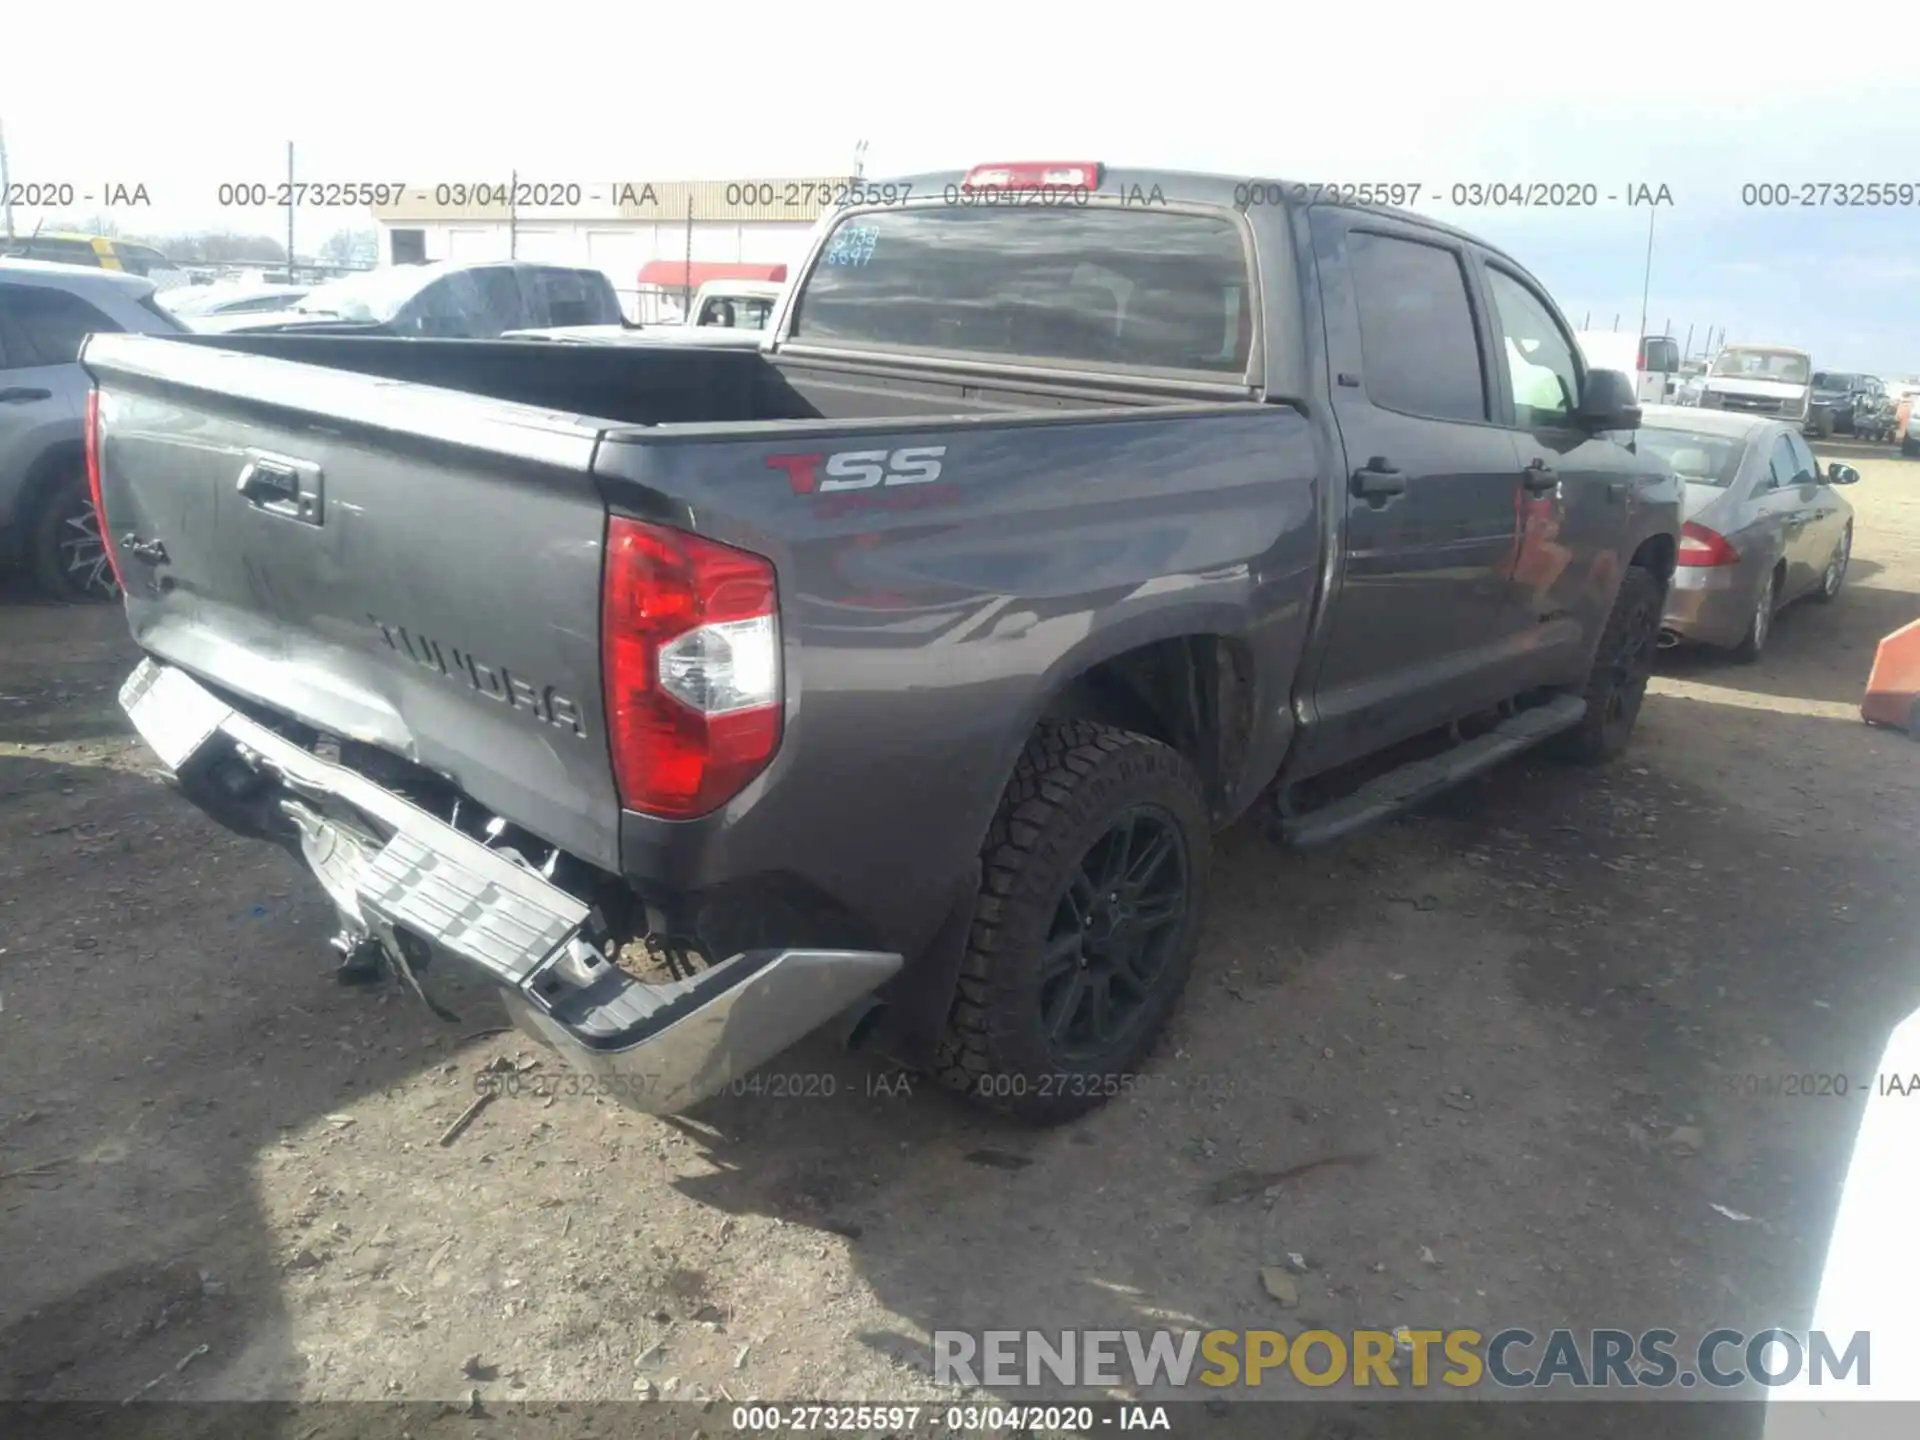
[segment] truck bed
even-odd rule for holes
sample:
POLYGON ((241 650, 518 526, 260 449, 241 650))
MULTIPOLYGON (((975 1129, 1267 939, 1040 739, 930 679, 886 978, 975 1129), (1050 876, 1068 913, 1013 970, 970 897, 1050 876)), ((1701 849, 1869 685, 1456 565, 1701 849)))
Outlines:
POLYGON ((1192 400, 1177 390, 1126 384, 1019 384, 1000 379, 965 381, 926 372, 926 366, 812 362, 745 349, 669 344, 596 347, 555 346, 528 341, 467 341, 268 333, 184 336, 176 342, 395 380, 592 417, 617 425, 714 424, 806 420, 853 420, 1156 405, 1192 400))
MULTIPOLYGON (((1171 575, 1244 563, 1246 537, 1297 511, 1292 573, 1312 584, 1311 445, 1303 417, 1283 407, 1195 399, 1150 385, 1034 384, 723 350, 291 335, 91 338, 82 359, 99 386, 103 497, 136 638, 149 653, 297 724, 414 762, 544 842, 614 874, 635 845, 635 817, 622 813, 605 737, 601 660, 602 551, 610 511, 700 534, 770 558, 779 576, 790 731, 812 734, 806 789, 836 790, 873 765, 873 740, 821 734, 840 705, 883 679, 900 647, 927 643, 931 631, 1025 597, 1045 612, 1113 602, 1171 575), (812 482, 792 464, 898 458, 904 449, 945 457, 940 483, 812 482), (1271 455, 1270 478, 1248 484, 1247 454, 1271 455)), ((1202 592, 1141 593, 1141 603, 1199 605, 1202 592)), ((928 797, 977 780, 962 772, 926 784, 928 797)), ((1240 592, 1248 578, 1237 570, 1213 582, 1240 592)), ((923 707, 903 696, 903 724, 923 707)))

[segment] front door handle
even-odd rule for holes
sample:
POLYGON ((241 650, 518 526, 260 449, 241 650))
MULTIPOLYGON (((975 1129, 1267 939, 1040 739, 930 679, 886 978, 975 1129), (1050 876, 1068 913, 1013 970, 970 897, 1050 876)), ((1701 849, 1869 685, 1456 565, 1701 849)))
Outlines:
POLYGON ((1557 471, 1546 465, 1543 461, 1536 459, 1528 465, 1521 475, 1521 484, 1529 493, 1542 494, 1553 490, 1559 485, 1559 477, 1557 471))
POLYGON ((1407 487, 1406 475, 1385 458, 1377 456, 1370 458, 1366 465, 1353 472, 1350 483, 1353 494, 1376 505, 1382 505, 1390 498, 1404 493, 1407 487))
POLYGON ((0 403, 26 403, 47 400, 53 397, 50 389, 31 387, 9 387, 0 390, 0 403))

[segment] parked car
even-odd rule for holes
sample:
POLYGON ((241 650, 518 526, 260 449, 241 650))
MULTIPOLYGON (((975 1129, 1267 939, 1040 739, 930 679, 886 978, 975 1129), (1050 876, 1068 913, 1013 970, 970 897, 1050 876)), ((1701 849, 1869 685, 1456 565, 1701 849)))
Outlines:
POLYGON ((1693 406, 1698 404, 1705 385, 1709 365, 1705 359, 1691 359, 1683 361, 1676 377, 1672 403, 1682 406, 1693 406))
POLYGON ((1617 370, 1628 375, 1634 386, 1636 395, 1642 404, 1660 403, 1670 395, 1676 386, 1680 360, 1678 342, 1667 336, 1641 336, 1618 332, 1580 331, 1576 337, 1587 363, 1592 367, 1617 370))
POLYGON ((153 281, 114 271, 56 263, 0 258, 0 564, 27 569, 46 593, 60 599, 109 598, 115 593, 113 575, 101 543, 86 477, 83 417, 90 381, 77 361, 88 333, 174 334, 183 327, 156 302, 153 281))
POLYGON ((93 236, 69 232, 49 232, 0 241, 0 256, 67 264, 126 273, 151 280, 158 291, 167 291, 192 284, 189 272, 153 247, 115 237, 93 236))
POLYGON ((611 281, 602 271, 532 262, 509 261, 447 262, 397 266, 352 274, 320 285, 285 311, 204 318, 195 328, 205 333, 320 331, 344 334, 453 338, 494 338, 509 330, 623 324, 622 312, 611 281))
POLYGON ((1902 381, 1891 387, 1890 397, 1894 406, 1893 428, 1891 438, 1900 445, 1902 455, 1911 458, 1920 454, 1920 437, 1912 423, 1912 414, 1916 401, 1920 401, 1920 382, 1902 381))
POLYGON ((1764 652, 1777 611, 1805 595, 1826 603, 1838 596, 1846 578, 1853 536, 1853 509, 1835 488, 1858 482, 1858 470, 1835 461, 1823 472, 1796 424, 1767 418, 1662 406, 1643 410, 1638 446, 1669 464, 1685 486, 1685 524, 1664 621, 1663 640, 1696 642, 1733 651, 1739 660, 1754 661, 1764 652))
POLYGON ((1711 363, 1699 399, 1699 407, 1775 417, 1817 428, 1819 423, 1811 408, 1813 366, 1805 351, 1770 345, 1724 345, 1711 363))
POLYGON ((1886 443, 1894 439, 1898 423, 1897 404, 1886 384, 1876 376, 1862 376, 1863 383, 1855 395, 1852 420, 1853 434, 1857 437, 1873 443, 1886 443))
POLYGON ((1870 423, 1877 418, 1876 387, 1883 397, 1885 389, 1875 377, 1863 373, 1822 371, 1813 374, 1809 430, 1824 437, 1836 434, 1858 434, 1857 421, 1864 414, 1870 423))
POLYGON ((168 292, 162 303, 177 317, 192 323, 202 317, 285 312, 311 292, 312 287, 275 284, 229 284, 225 285, 193 285, 168 292))
POLYGON ((785 286, 779 282, 744 280, 714 280, 703 284, 694 296, 687 322, 688 327, 737 327, 752 330, 764 330, 785 286))
POLYGON ((1213 833, 1257 805, 1287 844, 1324 844, 1545 739, 1594 762, 1629 744, 1680 538, 1680 487, 1667 464, 1629 444, 1640 415, 1625 375, 1588 368, 1558 307, 1515 259, 1428 217, 1339 203, 1246 208, 1241 178, 1043 164, 913 177, 908 203, 850 207, 822 219, 764 346, 554 345, 552 364, 523 364, 528 345, 300 335, 91 340, 100 492, 143 662, 122 693, 129 716, 191 798, 239 832, 281 839, 307 858, 335 901, 349 974, 467 967, 495 982, 519 1023, 639 1109, 678 1112, 831 1019, 995 1109, 1052 1122, 1096 1106, 1144 1062, 1194 963, 1213 833), (947 194, 1020 196, 1075 170, 1093 195, 1075 206, 945 203, 947 194), (614 963, 643 934, 654 959, 614 963))

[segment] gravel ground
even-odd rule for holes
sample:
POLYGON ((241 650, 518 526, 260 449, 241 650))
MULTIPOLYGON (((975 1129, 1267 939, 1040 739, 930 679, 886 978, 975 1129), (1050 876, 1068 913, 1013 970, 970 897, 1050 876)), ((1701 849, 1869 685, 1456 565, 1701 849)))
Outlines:
POLYGON ((112 702, 133 655, 117 610, 0 604, 0 1399, 124 1398, 162 1375, 150 1399, 630 1399, 639 1395, 940 1399, 924 1363, 933 1328, 1190 1326, 1760 1327, 1805 1321, 1860 1100, 1742 1094, 1745 1075, 1870 1074, 1887 1030, 1920 999, 1903 887, 1915 861, 1920 749, 1859 723, 1855 709, 1877 637, 1920 614, 1920 463, 1863 459, 1853 579, 1837 605, 1795 607, 1757 668, 1685 653, 1665 658, 1630 757, 1596 772, 1526 758, 1358 841, 1303 855, 1273 850, 1249 826, 1223 838, 1201 961, 1168 1043, 1137 1090, 1067 1129, 1030 1132, 975 1115, 917 1078, 810 1041, 687 1120, 656 1119, 581 1093, 476 990, 456 994, 452 1026, 397 992, 335 986, 319 892, 289 859, 222 833, 163 788, 112 702), (1293 1251, 1314 1263, 1290 1312, 1263 1292, 1258 1272, 1293 1251), (1228 1204, 1213 1187, 1328 1156, 1347 1157, 1228 1204), (510 1090, 443 1146, 485 1072, 510 1090))

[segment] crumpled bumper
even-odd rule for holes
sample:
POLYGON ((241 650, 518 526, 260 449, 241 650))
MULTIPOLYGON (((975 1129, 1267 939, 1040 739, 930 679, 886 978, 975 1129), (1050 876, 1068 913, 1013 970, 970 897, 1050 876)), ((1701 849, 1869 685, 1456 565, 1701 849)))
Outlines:
POLYGON ((276 782, 279 808, 298 828, 300 851, 341 915, 344 936, 378 943, 398 971, 413 980, 420 961, 446 957, 478 971, 500 988, 516 1024, 601 1082, 597 1088, 642 1111, 673 1114, 707 1098, 868 996, 902 966, 898 953, 763 948, 737 954, 688 979, 666 984, 642 983, 614 966, 584 937, 590 907, 580 899, 356 771, 316 756, 232 707, 183 671, 148 658, 124 684, 119 702, 166 767, 178 773, 225 746, 253 771, 276 782))

